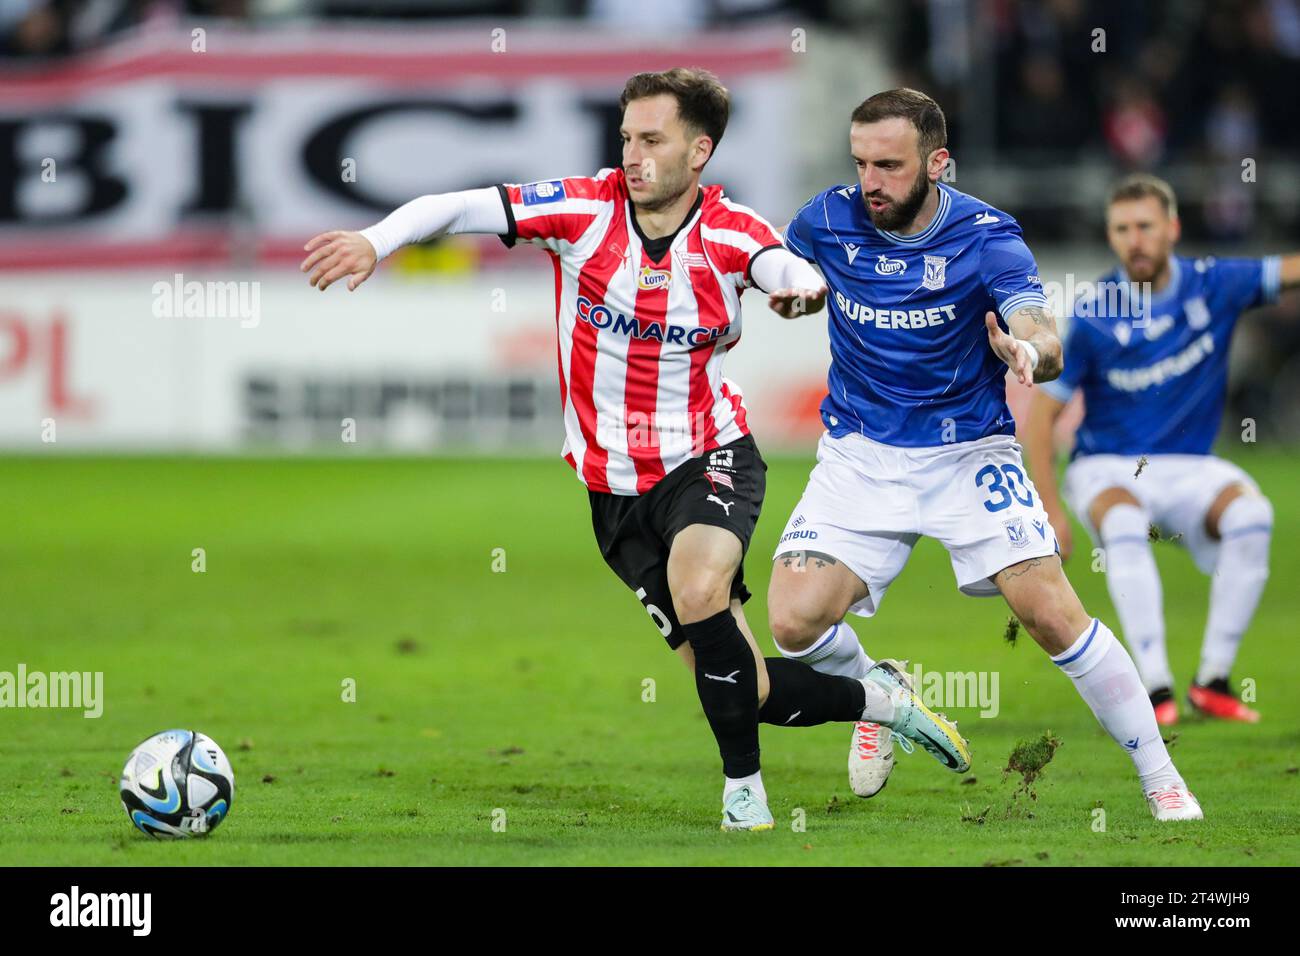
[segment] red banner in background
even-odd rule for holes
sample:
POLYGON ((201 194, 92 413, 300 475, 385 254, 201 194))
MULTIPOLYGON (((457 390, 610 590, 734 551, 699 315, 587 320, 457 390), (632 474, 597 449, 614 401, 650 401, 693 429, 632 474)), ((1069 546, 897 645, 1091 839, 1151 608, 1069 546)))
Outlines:
POLYGON ((212 29, 199 40, 188 32, 148 34, 47 72, 0 72, 0 268, 118 268, 130 265, 296 263, 304 240, 325 227, 360 228, 417 194, 590 173, 619 161, 619 96, 626 78, 635 72, 679 65, 704 66, 717 72, 733 95, 732 120, 706 178, 726 185, 729 196, 782 223, 800 202, 789 130, 795 118, 789 34, 781 30, 697 35, 660 47, 601 32, 524 29, 356 31, 333 29, 268 34, 212 29))

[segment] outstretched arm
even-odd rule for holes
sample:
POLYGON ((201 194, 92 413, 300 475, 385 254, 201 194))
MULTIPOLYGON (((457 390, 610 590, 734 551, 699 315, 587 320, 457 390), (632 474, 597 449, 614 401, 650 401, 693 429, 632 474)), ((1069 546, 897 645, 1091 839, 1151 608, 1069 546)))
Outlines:
POLYGON ((348 288, 352 291, 372 274, 379 260, 404 245, 447 234, 470 233, 505 233, 509 227, 500 191, 494 187, 457 192, 422 196, 400 207, 379 223, 360 231, 329 231, 313 237, 304 247, 309 254, 300 267, 302 272, 311 272, 310 284, 322 291, 338 279, 349 275, 348 288))
POLYGON ((772 246, 758 252, 751 261, 750 274, 755 285, 761 290, 769 293, 769 307, 786 319, 819 312, 824 306, 828 288, 824 279, 809 263, 782 247, 772 246))
POLYGON ((1025 385, 1057 379, 1062 369, 1062 349, 1054 318, 1047 310, 1039 306, 1023 306, 1006 318, 1011 334, 1002 331, 993 312, 986 313, 986 325, 991 348, 1016 374, 1019 381, 1025 385))

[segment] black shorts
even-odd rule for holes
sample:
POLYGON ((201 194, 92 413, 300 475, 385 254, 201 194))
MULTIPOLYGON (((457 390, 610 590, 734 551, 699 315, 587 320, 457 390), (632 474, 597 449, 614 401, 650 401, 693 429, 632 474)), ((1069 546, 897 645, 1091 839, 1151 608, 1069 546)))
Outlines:
MULTIPOLYGON (((589 491, 595 537, 607 564, 641 601, 670 647, 676 650, 684 641, 668 587, 667 568, 670 546, 677 533, 691 524, 713 525, 731 530, 741 541, 743 556, 752 538, 765 492, 767 468, 751 436, 747 436, 687 461, 671 471, 646 494, 629 496, 589 491)), ((751 595, 743 582, 743 559, 732 584, 731 595, 745 603, 751 595)))

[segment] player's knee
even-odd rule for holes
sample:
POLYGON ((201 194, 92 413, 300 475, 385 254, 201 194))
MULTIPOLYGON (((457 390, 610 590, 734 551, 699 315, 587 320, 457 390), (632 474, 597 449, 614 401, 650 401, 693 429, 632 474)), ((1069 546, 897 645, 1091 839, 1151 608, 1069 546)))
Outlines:
POLYGON ((769 605, 769 626, 775 641, 783 651, 798 652, 808 649, 835 621, 828 618, 823 608, 801 603, 787 601, 769 605))
POLYGON ((729 607, 730 599, 730 582, 714 575, 701 574, 691 576, 675 583, 671 590, 673 603, 678 619, 683 622, 691 622, 703 620, 729 607))
POLYGON ((1250 567, 1258 574, 1267 576, 1268 555, 1273 525, 1274 513, 1270 500, 1260 495, 1243 495, 1230 502, 1224 511, 1218 524, 1219 537, 1221 544, 1220 555, 1230 555, 1235 563, 1250 567))
POLYGON ((1057 654, 1071 646, 1083 630, 1083 622, 1092 620, 1081 610, 1054 600, 1044 600, 1036 603, 1034 607, 1022 610, 1018 617, 1029 633, 1040 646, 1051 654, 1057 654))
POLYGON ((1150 521, 1146 512, 1136 503, 1122 502, 1109 507, 1105 513, 1098 528, 1103 545, 1109 548, 1115 546, 1128 545, 1149 546, 1148 538, 1150 521))
POLYGON ((1267 535, 1271 534, 1274 518, 1274 511, 1270 500, 1262 495, 1252 494, 1243 494, 1228 503, 1219 519, 1217 529, 1220 539, 1247 531, 1254 533, 1267 535))

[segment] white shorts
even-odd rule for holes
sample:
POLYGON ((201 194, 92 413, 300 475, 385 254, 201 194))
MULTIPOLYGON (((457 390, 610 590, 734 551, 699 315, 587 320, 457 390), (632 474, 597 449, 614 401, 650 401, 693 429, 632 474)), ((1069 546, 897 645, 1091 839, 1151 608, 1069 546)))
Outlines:
POLYGON ((1164 538, 1174 538, 1189 551, 1202 573, 1212 574, 1218 556, 1219 542, 1207 535, 1204 519, 1212 503, 1225 488, 1238 482, 1258 491, 1258 487, 1246 472, 1231 462, 1209 455, 1166 454, 1149 456, 1138 477, 1138 457, 1125 455, 1087 455, 1076 458, 1066 469, 1063 490, 1066 501, 1077 518, 1087 529, 1096 545, 1100 547, 1100 535, 1089 519, 1089 509, 1097 495, 1108 488, 1123 488, 1132 494, 1164 538))
POLYGON ((1055 536, 1034 486, 1025 474, 1020 447, 1012 436, 992 436, 970 442, 923 448, 889 447, 854 433, 837 440, 824 432, 818 446, 818 462, 776 548, 776 556, 795 550, 821 551, 841 561, 869 587, 869 595, 849 610, 867 618, 876 612, 889 585, 901 571, 920 536, 935 538, 947 548, 958 587, 972 596, 992 596, 1000 593, 990 578, 1003 569, 1029 559, 1057 553, 1055 536))

